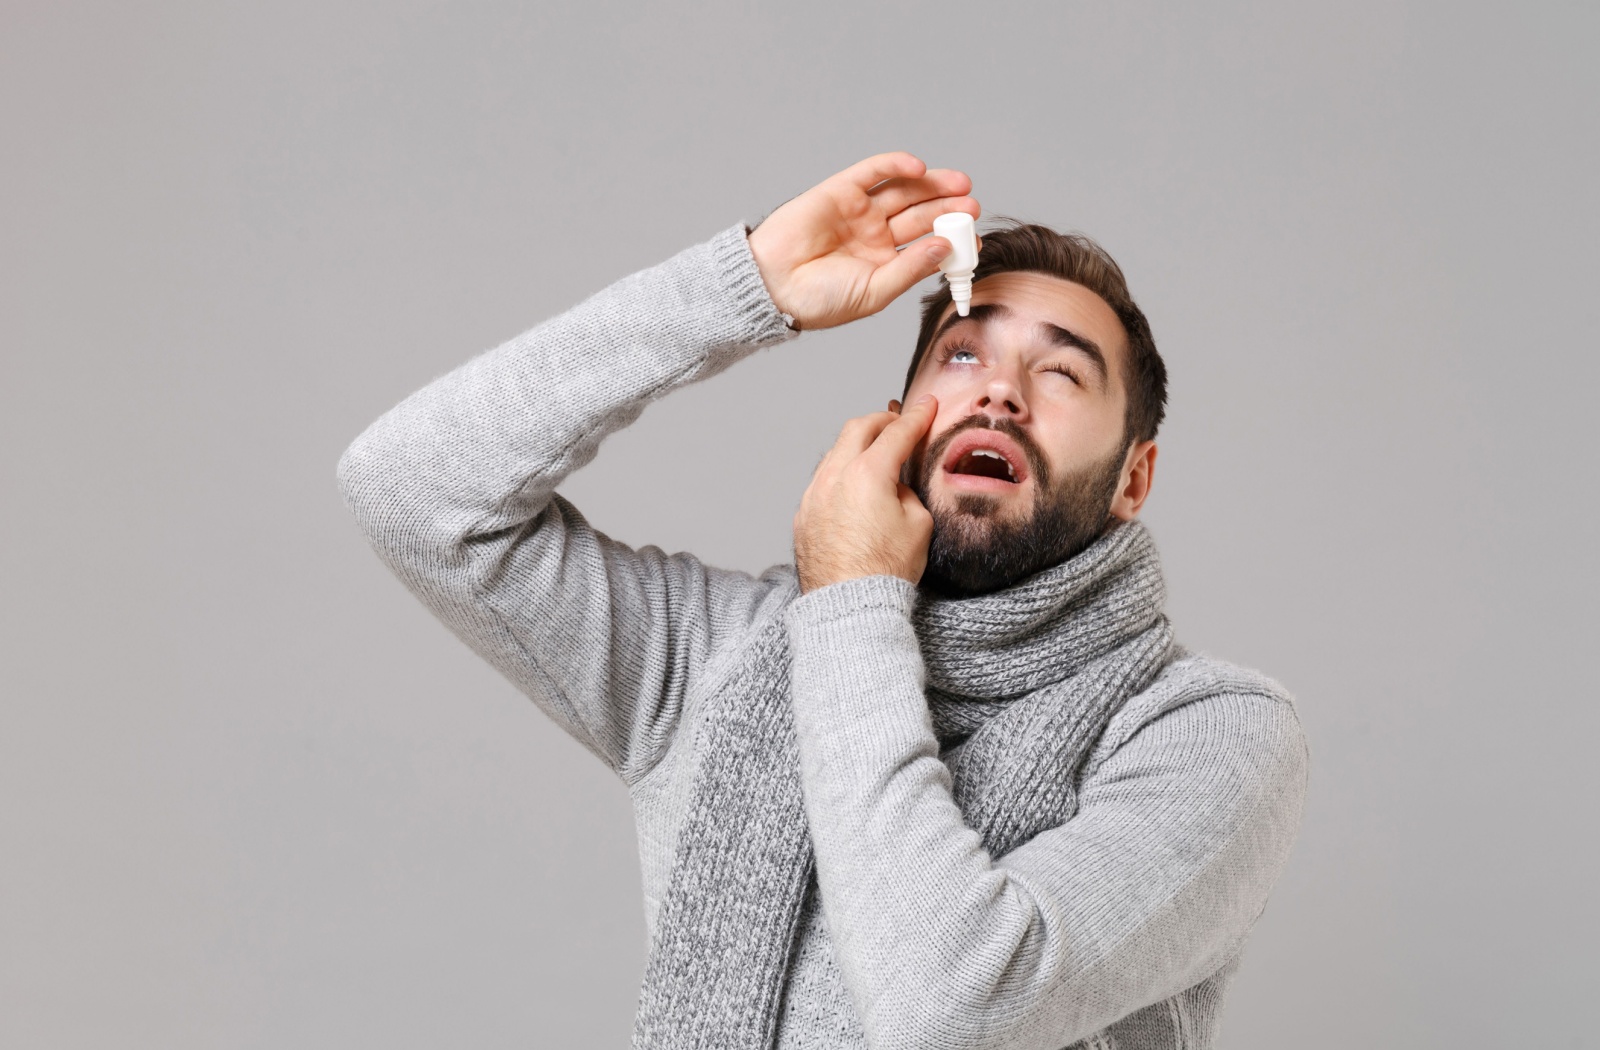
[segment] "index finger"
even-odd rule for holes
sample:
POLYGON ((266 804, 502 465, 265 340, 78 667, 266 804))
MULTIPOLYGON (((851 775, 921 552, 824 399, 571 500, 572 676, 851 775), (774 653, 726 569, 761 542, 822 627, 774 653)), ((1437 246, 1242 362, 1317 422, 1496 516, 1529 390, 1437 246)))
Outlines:
POLYGON ((885 411, 849 419, 842 427, 834 443, 824 454, 819 461, 815 472, 816 476, 826 476, 832 474, 867 450, 882 429, 895 419, 893 412, 885 411))
POLYGON ((920 159, 905 151, 895 151, 874 155, 851 166, 834 177, 849 183, 862 191, 868 190, 887 179, 899 177, 916 178, 924 174, 927 166, 920 159))
POLYGON ((895 178, 878 184, 869 194, 877 204, 882 214, 892 217, 917 204, 941 198, 959 198, 970 194, 973 180, 963 172, 952 169, 929 169, 923 175, 913 178, 895 178))
POLYGON ((879 433, 873 443, 860 455, 874 458, 880 467, 898 469, 909 457, 918 440, 928 431, 937 411, 937 399, 928 394, 925 400, 921 399, 901 409, 897 417, 879 433))

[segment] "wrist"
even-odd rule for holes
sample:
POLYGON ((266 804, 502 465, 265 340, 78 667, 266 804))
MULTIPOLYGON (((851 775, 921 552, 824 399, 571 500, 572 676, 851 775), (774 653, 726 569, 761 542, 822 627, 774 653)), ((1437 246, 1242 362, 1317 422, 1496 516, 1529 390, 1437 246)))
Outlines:
POLYGON ((800 593, 804 595, 835 585, 870 579, 883 578, 887 581, 899 582, 883 584, 892 587, 908 584, 914 588, 918 581, 909 578, 903 574, 882 568, 837 570, 823 573, 812 573, 797 569, 800 593))
POLYGON ((767 293, 785 324, 791 331, 799 331, 801 326, 797 319, 785 304, 783 293, 775 277, 776 269, 771 261, 767 238, 761 235, 762 226, 759 224, 753 228, 746 225, 746 235, 750 252, 767 293))
POLYGON ((710 242, 715 266, 718 271, 722 294, 728 297, 733 308, 749 331, 749 335, 738 341, 758 346, 766 346, 792 339, 797 329, 789 326, 788 319, 773 300, 750 246, 748 224, 741 222, 728 228, 710 242))

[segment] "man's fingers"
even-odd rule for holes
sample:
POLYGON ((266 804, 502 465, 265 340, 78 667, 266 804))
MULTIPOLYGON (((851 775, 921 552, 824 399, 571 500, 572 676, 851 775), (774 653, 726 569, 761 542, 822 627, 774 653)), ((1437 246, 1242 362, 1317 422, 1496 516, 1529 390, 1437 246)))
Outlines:
POLYGON ((887 179, 898 178, 914 179, 923 175, 927 167, 920 159, 905 151, 895 151, 872 156, 849 167, 835 177, 863 191, 868 190, 887 179))
POLYGON ((897 252, 895 258, 878 267, 869 278, 866 291, 867 302, 865 313, 870 315, 879 311, 918 282, 938 271, 938 260, 953 250, 949 241, 941 237, 929 236, 905 247, 897 252))
POLYGON ((959 197, 970 193, 972 186, 971 179, 965 173, 950 169, 931 169, 919 178, 891 180, 876 187, 870 193, 874 203, 883 215, 891 217, 906 208, 925 201, 945 197, 959 197))
POLYGON ((964 212, 976 218, 981 214, 981 208, 976 200, 970 196, 941 198, 920 203, 904 210, 890 219, 889 226, 895 245, 905 244, 931 232, 936 217, 951 212, 964 212))
POLYGON ((884 411, 850 419, 843 426, 830 455, 843 458, 847 460, 859 455, 871 447, 883 429, 899 417, 896 413, 884 411))
POLYGON ((881 428, 869 448, 861 455, 873 459, 876 468, 898 475, 899 468, 909 457, 916 444, 928 430, 937 411, 937 400, 930 395, 905 407, 888 425, 881 428))
POLYGON ((897 491, 901 506, 908 516, 915 516, 920 512, 923 516, 928 513, 925 505, 910 486, 900 484, 897 491))

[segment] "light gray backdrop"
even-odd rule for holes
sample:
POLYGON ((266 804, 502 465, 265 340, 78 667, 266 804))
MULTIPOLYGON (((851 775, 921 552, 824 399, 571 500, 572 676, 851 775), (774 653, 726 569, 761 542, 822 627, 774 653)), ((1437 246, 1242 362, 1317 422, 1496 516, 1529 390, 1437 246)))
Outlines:
MULTIPOLYGON (((418 386, 619 277, 775 205, 866 154, 899 147, 970 173, 985 209, 1091 232, 1123 262, 1171 368, 1172 405, 1147 518, 1163 550, 1181 639, 1277 676, 1297 694, 1314 752, 1310 803, 1300 843, 1249 948, 1224 1020, 1230 1048, 1594 1046, 1597 923, 1595 609, 1597 121, 1597 6, 1414 3, 915 5, 298 3, 6 3, 0 28, 3 572, 0 691, 0 1046, 81 1048, 625 1046, 646 950, 633 831, 623 787, 414 602, 363 543, 334 486, 337 456, 367 423, 418 386)), ((561 490, 612 536, 754 571, 790 558, 792 511, 840 424, 897 396, 916 321, 910 296, 876 318, 763 353, 652 408, 561 490)))

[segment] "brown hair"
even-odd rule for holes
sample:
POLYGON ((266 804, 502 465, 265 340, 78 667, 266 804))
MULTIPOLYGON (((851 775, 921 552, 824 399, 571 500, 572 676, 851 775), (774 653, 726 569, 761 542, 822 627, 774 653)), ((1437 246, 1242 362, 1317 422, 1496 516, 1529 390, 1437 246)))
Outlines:
MULTIPOLYGON (((1081 284, 1104 300, 1120 320, 1127 338, 1128 352, 1123 377, 1128 396, 1124 427, 1124 447, 1154 437, 1165 414, 1167 373, 1145 316, 1131 297, 1121 268, 1097 242, 1081 234, 1061 234, 1045 226, 1000 217, 999 228, 985 230, 974 283, 994 274, 1015 271, 1036 272, 1081 284)), ((909 388, 944 310, 952 301, 947 285, 942 279, 936 289, 921 298, 921 324, 913 357, 908 369, 901 399, 909 388)))

